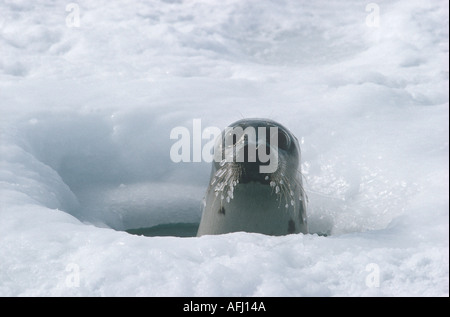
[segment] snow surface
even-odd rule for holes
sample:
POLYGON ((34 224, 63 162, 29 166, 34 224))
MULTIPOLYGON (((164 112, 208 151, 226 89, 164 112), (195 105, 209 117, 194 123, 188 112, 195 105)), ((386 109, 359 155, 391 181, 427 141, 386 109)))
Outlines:
POLYGON ((217 1, 77 1, 80 25, 76 28, 68 1, 0 1, 0 294, 4 296, 378 296, 449 296, 449 186, 448 1, 377 1, 379 25, 375 25, 366 1, 217 1), (208 163, 173 163, 170 159, 170 130, 178 126, 192 127, 193 118, 201 118, 203 126, 223 127, 243 117, 268 117, 288 126, 301 141, 305 186, 309 197, 308 218, 312 234, 277 237, 242 233, 197 238, 147 237, 128 234, 123 230, 169 223, 199 223, 201 200, 208 184, 210 168, 208 163))

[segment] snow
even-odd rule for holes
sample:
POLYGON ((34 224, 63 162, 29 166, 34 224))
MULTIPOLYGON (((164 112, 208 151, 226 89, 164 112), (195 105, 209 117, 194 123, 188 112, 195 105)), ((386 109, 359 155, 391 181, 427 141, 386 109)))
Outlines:
POLYGON ((361 1, 179 1, 79 1, 71 3, 63 1, 0 1, 0 227, 0 296, 449 296, 449 186, 448 1, 378 1, 379 26, 371 19, 374 12, 361 1), (209 181, 210 163, 175 163, 170 160, 170 131, 178 125, 192 130, 193 119, 201 119, 202 127, 223 127, 243 117, 269 117, 288 127, 301 141, 305 189, 309 197, 308 216, 311 233, 274 237, 241 232, 217 236, 191 237, 148 237, 128 234, 125 230, 173 223, 200 223, 202 198, 209 181), (73 17, 79 12, 79 27, 73 17))

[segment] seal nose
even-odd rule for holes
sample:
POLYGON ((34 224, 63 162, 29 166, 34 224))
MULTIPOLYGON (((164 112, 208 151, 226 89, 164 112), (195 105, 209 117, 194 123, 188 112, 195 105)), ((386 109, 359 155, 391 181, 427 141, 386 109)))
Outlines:
POLYGON ((261 157, 264 157, 261 155, 266 155, 270 153, 271 149, 269 144, 261 145, 256 144, 251 146, 250 147, 248 143, 246 144, 245 144, 243 148, 244 158, 244 163, 255 163, 259 166, 260 164, 264 165, 268 162, 265 162, 261 161, 261 157))
POLYGON ((243 147, 244 155, 244 161, 240 163, 242 168, 242 172, 240 182, 245 183, 252 181, 263 183, 268 183, 267 173, 260 173, 260 165, 268 165, 268 162, 263 162, 260 160, 261 156, 259 155, 260 151, 265 151, 265 153, 269 153, 270 147, 268 144, 264 145, 260 145, 252 148, 247 144, 243 147), (255 153, 250 153, 253 151, 255 153))

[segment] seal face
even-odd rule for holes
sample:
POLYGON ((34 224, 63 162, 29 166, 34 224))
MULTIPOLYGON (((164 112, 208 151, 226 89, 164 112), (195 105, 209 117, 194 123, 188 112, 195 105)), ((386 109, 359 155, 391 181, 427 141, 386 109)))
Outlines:
POLYGON ((307 233, 305 194, 303 188, 300 167, 300 150, 297 138, 287 129, 275 121, 264 119, 242 119, 227 127, 217 139, 214 148, 214 158, 209 185, 204 200, 202 216, 197 236, 212 234, 221 234, 240 231, 261 233, 271 235, 283 235, 295 233, 307 233))

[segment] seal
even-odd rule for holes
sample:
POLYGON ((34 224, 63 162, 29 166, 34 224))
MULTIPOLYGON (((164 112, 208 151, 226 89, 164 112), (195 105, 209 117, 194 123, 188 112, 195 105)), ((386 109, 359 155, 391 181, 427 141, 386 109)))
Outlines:
POLYGON ((198 231, 196 236, 219 234, 242 231, 260 233, 270 235, 282 235, 308 232, 306 214, 306 195, 303 188, 300 166, 300 148, 297 138, 286 128, 277 122, 266 119, 242 119, 228 126, 215 141, 213 161, 210 180, 203 202, 202 216, 198 231))

